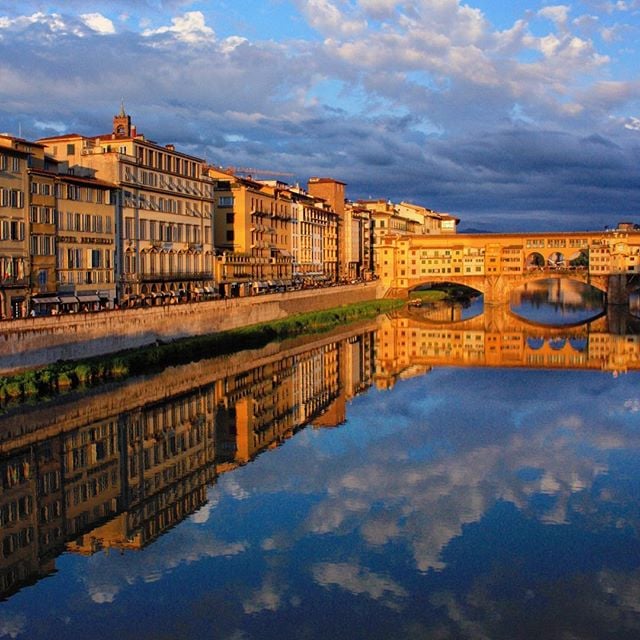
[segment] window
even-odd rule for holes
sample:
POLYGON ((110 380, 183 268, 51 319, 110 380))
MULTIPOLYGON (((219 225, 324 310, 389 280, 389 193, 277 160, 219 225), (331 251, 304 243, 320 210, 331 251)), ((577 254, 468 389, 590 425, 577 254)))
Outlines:
POLYGON ((232 230, 227 230, 226 234, 226 238, 227 242, 233 242, 234 240, 234 231, 232 230))
POLYGON ((13 189, 0 189, 0 206, 6 207, 21 208, 24 206, 24 194, 21 190, 13 189))
POLYGON ((67 144, 66 147, 66 151, 67 155, 75 155, 75 144, 67 144))
POLYGON ((234 198, 231 196, 221 196, 219 199, 219 206, 222 207, 232 207, 234 203, 234 198))
POLYGON ((234 222, 234 214, 232 213, 227 213, 226 216, 226 220, 227 224, 233 224, 234 222))

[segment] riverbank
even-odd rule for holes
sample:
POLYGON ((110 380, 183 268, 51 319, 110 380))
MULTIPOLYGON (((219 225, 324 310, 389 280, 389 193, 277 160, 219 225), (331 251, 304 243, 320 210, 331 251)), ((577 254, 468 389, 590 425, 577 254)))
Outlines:
POLYGON ((70 389, 161 371, 167 367, 185 364, 216 356, 234 353, 245 350, 261 348, 272 342, 282 341, 304 335, 320 333, 364 319, 372 319, 381 313, 393 310, 404 302, 396 300, 377 300, 351 305, 345 305, 324 311, 297 314, 285 319, 208 335, 192 337, 119 352, 113 354, 71 361, 63 361, 20 373, 0 377, 0 406, 6 402, 13 404, 55 396, 70 389))
POLYGON ((343 304, 347 305, 376 300, 379 296, 378 282, 290 292, 251 297, 129 310, 115 310, 106 312, 35 318, 0 322, 0 376, 48 365, 59 361, 98 356, 161 342, 170 342, 177 339, 210 334, 283 319, 296 314, 321 311, 343 304))

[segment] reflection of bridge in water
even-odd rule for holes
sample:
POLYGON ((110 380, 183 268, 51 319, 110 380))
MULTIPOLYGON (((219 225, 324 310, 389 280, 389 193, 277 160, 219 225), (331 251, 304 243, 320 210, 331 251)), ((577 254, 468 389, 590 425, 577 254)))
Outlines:
POLYGON ((469 319, 446 323, 430 320, 421 314, 421 309, 409 309, 384 319, 377 335, 376 366, 376 384, 381 388, 391 387, 398 378, 421 374, 436 366, 493 367, 511 367, 557 369, 578 369, 610 371, 616 374, 630 370, 640 370, 640 320, 612 310, 591 322, 569 327, 549 327, 528 322, 502 307, 486 307, 484 313, 469 319))
POLYGON ((609 323, 623 324, 610 313, 591 324, 560 330, 532 326, 514 315, 499 314, 497 308, 488 308, 483 316, 448 324, 429 322, 415 310, 327 335, 278 344, 224 358, 168 369, 160 374, 13 411, 0 419, 0 599, 54 571, 56 557, 65 550, 89 555, 105 548, 142 549, 206 503, 208 487, 221 475, 247 463, 263 452, 282 443, 304 426, 331 427, 345 422, 347 402, 375 382, 381 387, 391 387, 397 378, 427 372, 432 366, 481 366, 602 369, 616 372, 640 368, 640 336, 612 331, 609 323))

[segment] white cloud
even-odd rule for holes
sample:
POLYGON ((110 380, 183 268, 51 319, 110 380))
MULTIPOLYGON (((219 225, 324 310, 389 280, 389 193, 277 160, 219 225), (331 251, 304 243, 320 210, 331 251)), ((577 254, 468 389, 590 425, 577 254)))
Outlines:
POLYGON ((236 50, 239 47, 246 43, 248 43, 248 39, 243 37, 237 36, 230 36, 220 42, 219 47, 222 53, 226 55, 230 54, 236 50))
POLYGON ((538 15, 548 19, 555 23, 556 26, 562 29, 566 27, 570 10, 570 7, 566 5, 556 5, 552 6, 547 6, 538 11, 538 15))
POLYGON ((301 11, 305 16, 310 25, 315 29, 329 38, 338 37, 353 37, 364 32, 367 26, 366 20, 360 16, 354 11, 351 12, 341 11, 337 4, 328 0, 305 0, 298 2, 301 11))
POLYGON ((99 13, 90 13, 86 14, 82 14, 80 17, 89 28, 102 35, 110 35, 115 33, 115 28, 112 21, 99 13))
POLYGON ((192 11, 184 14, 184 15, 172 18, 172 26, 164 26, 154 29, 147 29, 142 32, 142 36, 152 38, 156 36, 169 35, 180 41, 193 45, 209 44, 215 42, 215 34, 214 30, 206 25, 204 14, 199 11, 192 11))

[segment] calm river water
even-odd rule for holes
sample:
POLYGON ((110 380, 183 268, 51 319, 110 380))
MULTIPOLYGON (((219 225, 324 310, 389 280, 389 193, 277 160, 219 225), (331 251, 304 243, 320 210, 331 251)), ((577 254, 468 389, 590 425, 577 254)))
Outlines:
POLYGON ((426 309, 411 309, 373 323, 167 371, 163 374, 0 414, 2 552, 0 558, 0 638, 43 639, 447 639, 638 639, 640 632, 640 335, 634 318, 602 314, 589 296, 580 303, 574 286, 550 284, 546 300, 530 289, 514 300, 514 311, 453 314, 454 322, 435 321, 426 309))

